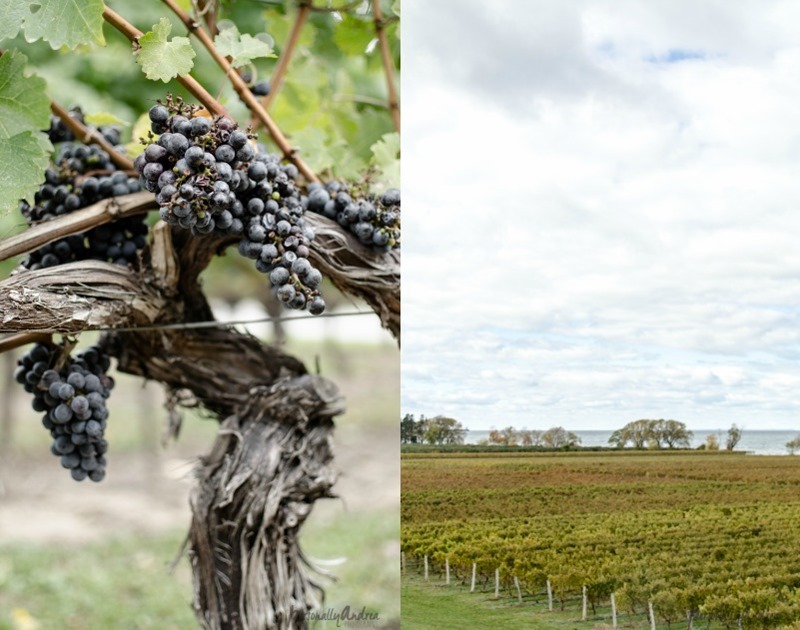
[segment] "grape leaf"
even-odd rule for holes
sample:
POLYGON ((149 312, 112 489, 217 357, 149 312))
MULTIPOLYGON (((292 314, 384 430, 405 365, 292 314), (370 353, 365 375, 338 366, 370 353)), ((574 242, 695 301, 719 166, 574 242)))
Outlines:
POLYGON ((45 129, 49 126, 50 101, 45 92, 46 84, 44 80, 34 75, 28 77, 24 76, 27 59, 24 55, 16 51, 9 51, 0 58, 0 138, 8 138, 21 132, 45 129))
POLYGON ((232 25, 220 32, 215 38, 214 42, 218 50, 222 55, 232 57, 232 66, 237 67, 250 63, 254 58, 275 57, 271 46, 265 41, 247 34, 240 34, 236 26, 232 25))
POLYGON ((46 136, 42 132, 25 131, 9 137, 0 138, 0 161, 4 166, 0 171, 0 214, 4 214, 12 209, 16 208, 21 198, 31 200, 42 181, 44 172, 49 163, 49 157, 53 148, 46 136))
POLYGON ((339 156, 335 150, 335 146, 329 145, 330 139, 324 131, 318 127, 314 126, 309 126, 293 135, 292 139, 296 144, 302 148, 305 159, 311 168, 316 171, 322 171, 334 167, 339 156))
POLYGON ((370 22, 353 16, 346 12, 342 17, 342 21, 336 26, 336 30, 334 36, 334 40, 338 47, 344 52, 349 55, 359 55, 364 54, 369 44, 375 37, 374 25, 370 22))
POLYGON ((391 132, 383 135, 379 141, 372 145, 373 158, 372 162, 379 169, 383 175, 381 179, 387 187, 398 187, 400 180, 400 135, 396 132, 391 132))
POLYGON ((26 3, 19 0, 0 0, 0 40, 9 39, 16 37, 21 27, 23 19, 28 15, 29 9, 26 3))
POLYGON ((80 45, 89 44, 105 45, 103 30, 103 16, 104 5, 102 0, 30 0, 25 3, 18 1, 16 4, 28 4, 28 9, 22 25, 28 42, 33 42, 43 38, 56 51, 64 46, 72 50, 80 45), (39 7, 34 13, 30 11, 30 7, 39 7))
MULTIPOLYGON (((283 13, 280 8, 265 10, 264 15, 265 25, 266 29, 276 43, 280 44, 278 48, 287 44, 289 34, 296 18, 293 12, 283 13)), ((315 34, 312 28, 303 28, 300 32, 297 48, 301 50, 310 46, 315 40, 315 34)))
POLYGON ((167 38, 173 27, 168 19, 162 17, 158 24, 154 25, 153 29, 139 38, 140 49, 137 54, 136 61, 142 68, 148 79, 167 82, 179 75, 184 75, 190 72, 194 64, 193 59, 196 55, 188 38, 184 37, 175 37, 169 42, 167 38))
POLYGON ((150 137, 158 137, 152 134, 148 134, 151 130, 151 123, 147 111, 139 116, 133 127, 131 134, 131 141, 125 145, 125 149, 126 153, 129 157, 134 158, 144 151, 145 147, 140 141, 142 139, 147 139, 150 137))
POLYGON ((42 79, 34 75, 26 77, 24 73, 27 59, 23 54, 13 50, 0 56, 0 163, 3 167, 0 171, 0 214, 16 207, 20 198, 31 198, 41 182, 53 148, 46 136, 39 131, 49 125, 49 100, 45 92, 46 83, 42 79))

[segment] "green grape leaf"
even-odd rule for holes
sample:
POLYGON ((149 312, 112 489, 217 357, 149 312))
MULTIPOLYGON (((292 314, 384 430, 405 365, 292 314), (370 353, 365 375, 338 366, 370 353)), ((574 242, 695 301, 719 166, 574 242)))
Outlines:
POLYGON ((401 0, 394 0, 391 9, 394 14, 399 17, 401 16, 401 0))
POLYGON ((0 213, 16 208, 19 199, 32 197, 41 182, 53 148, 46 136, 39 131, 49 126, 50 101, 45 92, 46 82, 36 75, 26 77, 24 73, 27 59, 23 54, 13 50, 0 56, 0 161, 4 165, 0 172, 0 213))
POLYGON ((168 19, 162 17, 158 24, 154 25, 153 29, 139 38, 140 49, 137 54, 136 61, 142 68, 148 79, 166 82, 180 75, 188 74, 194 65, 193 59, 196 55, 188 38, 178 36, 169 41, 167 39, 172 29, 172 25, 168 19))
POLYGON ((240 34, 236 26, 232 25, 219 33, 215 38, 214 42, 218 50, 222 55, 232 57, 232 66, 237 67, 245 65, 257 58, 275 57, 272 47, 265 41, 247 34, 240 34))
POLYGON ((44 80, 34 75, 27 77, 24 74, 27 59, 24 54, 11 50, 0 57, 0 138, 8 138, 21 132, 45 129, 49 126, 50 101, 45 91, 46 84, 44 80))
MULTIPOLYGON (((28 0, 28 9, 22 25, 27 42, 33 42, 43 38, 55 50, 65 47, 71 49, 87 44, 105 45, 103 30, 103 16, 104 4, 102 0, 28 0), (31 7, 39 7, 33 12, 29 11, 31 7)), ((17 4, 24 4, 18 0, 17 4)))
POLYGON ((21 27, 23 19, 29 14, 29 8, 26 3, 19 0, 0 0, 0 40, 11 39, 17 36, 21 27))
POLYGON ((20 199, 31 200, 43 179, 43 174, 49 163, 49 158, 53 148, 46 136, 42 132, 25 131, 9 137, 0 138, 0 161, 4 166, 0 171, 0 214, 4 214, 12 209, 16 208, 20 199))
POLYGON ((369 44, 375 37, 374 25, 370 22, 353 16, 345 12, 342 16, 342 21, 336 27, 334 37, 334 41, 339 48, 348 55, 359 55, 364 54, 369 44))
POLYGON ((400 179, 400 135, 396 132, 391 132, 383 135, 379 141, 372 145, 373 158, 372 163, 381 171, 382 175, 381 179, 387 187, 399 187, 400 179))
MULTIPOLYGON (((289 34, 296 19, 292 12, 283 13, 278 9, 268 9, 263 13, 267 32, 271 35, 278 48, 284 46, 288 40, 289 34)), ((297 43, 298 51, 311 46, 315 39, 314 29, 309 28, 305 28, 300 31, 299 41, 297 43)))
POLYGON ((309 126, 293 135, 292 141, 300 147, 304 158, 311 168, 316 171, 322 171, 326 169, 331 168, 336 164, 338 156, 334 146, 328 145, 329 139, 326 133, 321 128, 309 126))
POLYGON ((86 123, 96 126, 116 125, 127 126, 130 124, 109 112, 97 112, 92 114, 88 114, 84 116, 86 123))

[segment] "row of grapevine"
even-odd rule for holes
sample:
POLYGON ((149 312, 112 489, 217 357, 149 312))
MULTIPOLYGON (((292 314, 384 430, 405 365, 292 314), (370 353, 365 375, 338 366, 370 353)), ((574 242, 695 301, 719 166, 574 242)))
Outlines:
MULTIPOLYGON (((585 588, 588 602, 594 608, 608 601, 612 593, 621 612, 644 615, 652 604, 656 617, 667 623, 702 617, 725 625, 742 623, 744 628, 777 628, 800 619, 800 537, 796 536, 800 513, 797 497, 797 473, 772 481, 744 482, 736 478, 750 474, 770 479, 771 458, 758 461, 766 471, 749 466, 737 467, 745 458, 731 458, 729 467, 717 462, 717 480, 700 466, 692 472, 686 461, 672 460, 669 480, 654 484, 646 480, 647 469, 631 475, 631 459, 605 462, 610 484, 540 486, 536 483, 516 488, 447 488, 428 484, 424 491, 407 491, 407 484, 422 468, 404 469, 403 551, 411 556, 428 557, 433 566, 447 566, 458 576, 476 569, 479 579, 490 580, 497 570, 507 589, 513 588, 515 577, 527 592, 539 592, 548 584, 557 602, 565 602, 585 588)), ((595 478, 598 462, 586 459, 584 465, 566 459, 531 462, 527 469, 529 483, 539 472, 570 468, 566 478, 572 483, 580 474, 595 478)), ((519 460, 512 466, 503 460, 488 478, 503 479, 497 470, 515 475, 527 467, 519 460)), ((475 468, 486 474, 492 463, 484 459, 475 468)), ((781 468, 790 458, 782 458, 781 468)))
POLYGON ((628 590, 606 592, 587 586, 562 590, 556 595, 556 580, 547 580, 545 588, 524 590, 518 577, 505 575, 498 569, 490 573, 478 572, 476 563, 466 572, 450 565, 448 558, 443 566, 428 560, 427 556, 403 556, 402 560, 403 574, 412 573, 428 582, 466 589, 470 592, 488 596, 504 605, 530 607, 532 614, 568 613, 574 621, 586 622, 588 627, 595 627, 596 622, 603 622, 614 628, 657 628, 666 627, 672 630, 702 628, 710 629, 727 628, 796 628, 800 607, 800 593, 795 589, 786 588, 778 589, 748 584, 745 593, 713 594, 700 604, 698 598, 703 589, 677 589, 667 585, 635 605, 628 590))

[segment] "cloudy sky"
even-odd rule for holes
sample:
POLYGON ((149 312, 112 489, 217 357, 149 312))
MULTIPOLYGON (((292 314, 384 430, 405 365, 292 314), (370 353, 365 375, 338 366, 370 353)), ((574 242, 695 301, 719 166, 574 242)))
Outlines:
POLYGON ((727 428, 733 421, 750 429, 800 429, 800 2, 776 1, 505 0, 491 3, 480 0, 406 0, 403 5, 403 187, 404 191, 402 413, 454 416, 472 430, 499 427, 612 429, 638 418, 675 418, 693 429, 727 428))

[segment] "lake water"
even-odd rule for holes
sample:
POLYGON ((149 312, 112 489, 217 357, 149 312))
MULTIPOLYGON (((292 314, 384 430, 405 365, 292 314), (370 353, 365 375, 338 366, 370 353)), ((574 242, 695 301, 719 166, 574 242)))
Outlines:
MULTIPOLYGON (((798 431, 769 431, 743 430, 741 440, 735 450, 747 451, 759 455, 788 455, 785 444, 798 436, 798 431)), ((581 446, 609 446, 608 440, 614 431, 592 430, 594 431, 572 431, 581 438, 581 446)), ((694 431, 692 443, 693 449, 705 443, 707 436, 711 434, 717 435, 720 446, 724 448, 728 430, 712 430, 700 431, 694 431)), ((469 430, 465 439, 466 444, 476 444, 489 437, 489 431, 469 430)))

